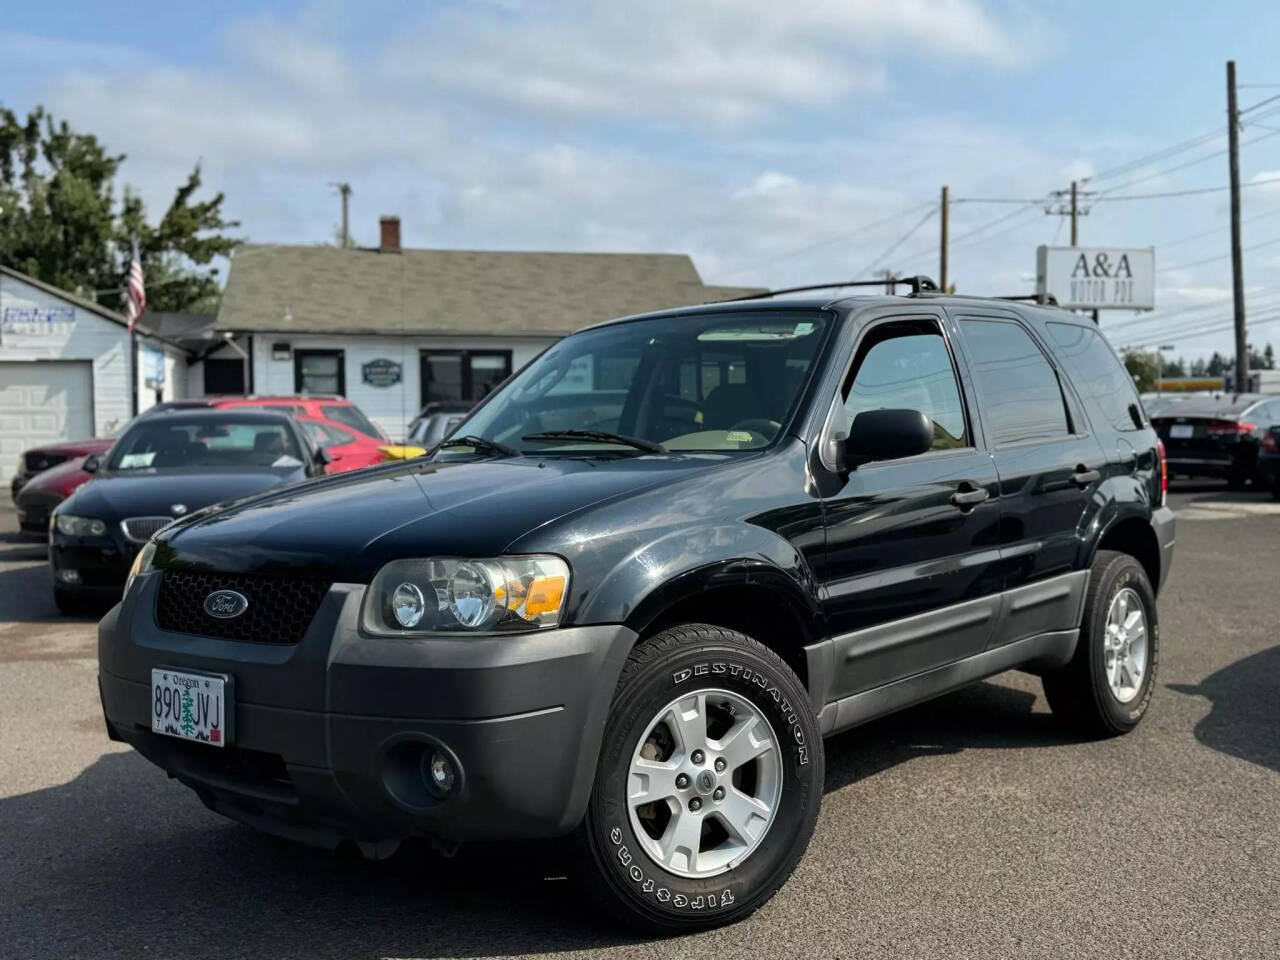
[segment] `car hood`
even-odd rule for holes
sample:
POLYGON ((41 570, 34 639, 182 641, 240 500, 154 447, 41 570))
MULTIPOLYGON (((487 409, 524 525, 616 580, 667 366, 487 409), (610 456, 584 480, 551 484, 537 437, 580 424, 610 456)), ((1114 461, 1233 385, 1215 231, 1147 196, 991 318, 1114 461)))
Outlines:
POLYGON ((406 462, 331 476, 247 500, 174 524, 161 538, 168 546, 156 557, 159 564, 238 572, 258 572, 320 577, 342 582, 367 582, 379 566, 394 558, 435 556, 495 556, 531 530, 599 502, 716 468, 726 457, 546 458, 527 457, 439 464, 406 462))
POLYGON ((82 486, 60 508, 70 514, 113 520, 139 516, 176 516, 228 500, 233 500, 302 478, 302 472, 268 471, 188 471, 177 470, 160 473, 116 474, 100 475, 82 486), (175 511, 175 505, 181 505, 184 509, 175 511))

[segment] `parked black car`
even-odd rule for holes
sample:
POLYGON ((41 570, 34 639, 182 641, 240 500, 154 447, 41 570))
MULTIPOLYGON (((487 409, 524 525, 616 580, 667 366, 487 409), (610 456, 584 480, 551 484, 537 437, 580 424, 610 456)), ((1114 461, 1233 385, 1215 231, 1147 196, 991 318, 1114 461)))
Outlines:
POLYGON ((50 561, 54 598, 59 609, 71 613, 121 596, 128 571, 140 547, 158 530, 179 517, 217 503, 322 474, 325 457, 291 417, 284 414, 243 411, 188 411, 176 409, 135 419, 106 455, 88 458, 82 466, 95 476, 58 505, 50 520, 50 561))
POLYGON ((1254 394, 1226 394, 1221 396, 1189 397, 1153 416, 1152 420, 1165 446, 1169 470, 1176 476, 1223 478, 1239 489, 1256 477, 1260 441, 1269 427, 1280 422, 1280 397, 1254 394))
POLYGON ((1270 427, 1263 435, 1259 452, 1258 469, 1258 480, 1261 487, 1270 491, 1274 499, 1280 500, 1280 424, 1270 427))
POLYGON ((1154 688, 1159 638, 1155 596, 1172 562, 1174 520, 1165 500, 1159 446, 1126 371, 1092 324, 1060 310, 920 293, 912 297, 752 300, 617 320, 562 339, 486 399, 434 456, 319 480, 177 521, 139 553, 124 600, 100 624, 100 688, 109 731, 195 790, 209 808, 273 834, 384 856, 407 836, 453 841, 574 834, 587 895, 615 915, 649 930, 689 930, 739 919, 770 898, 799 862, 814 827, 824 787, 824 737, 1014 666, 1041 674, 1052 710, 1098 735, 1125 733, 1142 719, 1154 688))

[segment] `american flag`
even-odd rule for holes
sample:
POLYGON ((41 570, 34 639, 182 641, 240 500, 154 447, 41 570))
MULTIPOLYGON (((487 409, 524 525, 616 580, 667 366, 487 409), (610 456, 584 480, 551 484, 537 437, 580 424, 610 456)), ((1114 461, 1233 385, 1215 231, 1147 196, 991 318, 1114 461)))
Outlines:
POLYGON ((143 271, 139 254, 136 236, 132 242, 132 256, 127 278, 127 288, 128 300, 126 312, 129 333, 133 333, 136 322, 145 312, 146 300, 143 271))

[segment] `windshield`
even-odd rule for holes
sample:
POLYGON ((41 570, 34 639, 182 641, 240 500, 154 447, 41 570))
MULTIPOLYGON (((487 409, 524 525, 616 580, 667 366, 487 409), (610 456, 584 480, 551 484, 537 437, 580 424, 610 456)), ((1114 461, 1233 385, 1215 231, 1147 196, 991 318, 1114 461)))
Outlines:
POLYGON ((180 421, 161 419, 142 421, 128 431, 112 448, 108 469, 121 472, 140 470, 159 471, 197 467, 224 468, 230 467, 274 469, 292 469, 302 466, 303 458, 293 434, 285 425, 257 420, 238 420, 231 416, 227 418, 180 421))
MULTIPOLYGON (((663 445, 670 452, 742 451, 763 448, 773 441, 798 400, 817 357, 830 318, 822 312, 779 311, 773 312, 691 314, 614 324, 573 335, 551 347, 511 380, 453 432, 458 436, 478 437, 528 453, 638 453, 634 445, 597 438, 548 436, 565 431, 595 431, 663 445)), ((466 446, 443 450, 441 456, 469 456, 466 446)))

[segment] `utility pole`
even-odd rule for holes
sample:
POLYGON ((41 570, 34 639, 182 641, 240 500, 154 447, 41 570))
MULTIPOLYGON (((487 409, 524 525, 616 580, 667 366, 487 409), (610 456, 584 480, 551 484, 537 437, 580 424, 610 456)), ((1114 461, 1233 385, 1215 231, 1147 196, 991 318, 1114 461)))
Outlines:
POLYGON ((941 189, 940 228, 940 288, 943 294, 948 293, 948 226, 949 204, 949 187, 944 185, 941 189))
POLYGON ((338 182, 330 185, 336 188, 341 197, 342 211, 341 244, 344 249, 352 246, 349 228, 349 201, 352 191, 350 184, 346 182, 338 182))
POLYGON ((1239 115, 1236 92, 1235 61, 1228 61, 1226 65, 1230 190, 1231 232, 1231 253, 1233 281, 1235 352, 1235 393, 1242 393, 1248 390, 1248 351, 1246 339, 1246 327, 1240 223, 1241 219, 1239 173, 1239 115))
POLYGON ((1070 242, 1072 247, 1078 246, 1078 186, 1077 181, 1072 180, 1070 190, 1070 242))
POLYGON ((895 277, 894 271, 886 269, 879 272, 879 275, 886 281, 885 286, 885 290, 886 294, 891 296, 895 294, 896 290, 896 285, 892 282, 895 277))
POLYGON ((1091 207, 1081 202, 1096 196, 1096 192, 1080 190, 1078 181, 1072 180, 1069 190, 1058 190, 1050 193, 1056 202, 1051 202, 1044 208, 1047 215, 1070 216, 1070 243, 1072 247, 1078 246, 1079 237, 1078 226, 1078 219, 1089 214, 1091 207))

